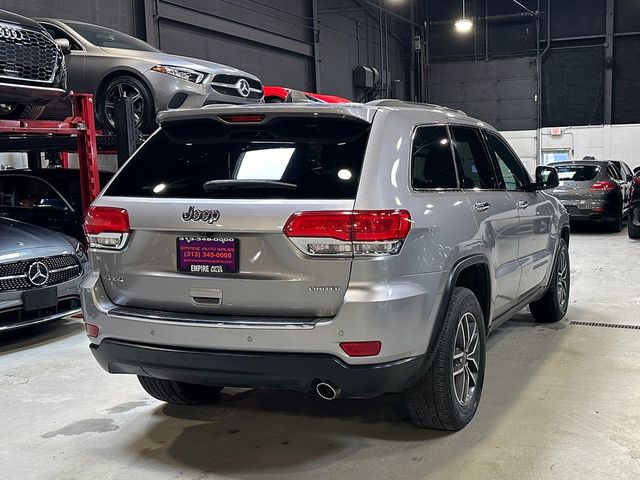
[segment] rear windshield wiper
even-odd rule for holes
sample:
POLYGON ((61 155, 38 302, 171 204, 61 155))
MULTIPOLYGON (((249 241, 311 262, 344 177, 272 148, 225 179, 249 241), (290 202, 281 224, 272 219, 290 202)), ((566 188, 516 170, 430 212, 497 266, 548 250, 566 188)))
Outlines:
POLYGON ((227 180, 211 180, 204 183, 203 188, 205 192, 210 192, 222 190, 226 190, 249 189, 253 188, 260 189, 281 189, 294 190, 299 187, 295 184, 271 180, 245 180, 229 179, 227 180))

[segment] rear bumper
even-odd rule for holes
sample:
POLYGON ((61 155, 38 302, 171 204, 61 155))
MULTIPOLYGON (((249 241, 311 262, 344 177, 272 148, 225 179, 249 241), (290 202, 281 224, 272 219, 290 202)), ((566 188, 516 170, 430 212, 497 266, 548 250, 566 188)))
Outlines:
POLYGON ((572 221, 602 222, 615 220, 618 212, 617 204, 609 199, 603 198, 604 199, 592 200, 570 201, 561 200, 561 202, 565 207, 572 221))
POLYGON ((245 388, 285 389, 306 392, 311 391, 319 381, 332 383, 341 389, 343 397, 371 397, 388 393, 399 392, 412 385, 428 367, 432 357, 424 356, 409 358, 381 364, 357 365, 348 365, 337 358, 329 355, 279 354, 255 352, 235 352, 150 345, 107 339, 98 344, 90 344, 91 352, 103 369, 110 373, 133 374, 198 384, 245 388))

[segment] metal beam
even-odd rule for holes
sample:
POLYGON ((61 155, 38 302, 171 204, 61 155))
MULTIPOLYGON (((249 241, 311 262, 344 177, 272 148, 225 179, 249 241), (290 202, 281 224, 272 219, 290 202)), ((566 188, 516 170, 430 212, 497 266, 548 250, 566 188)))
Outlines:
POLYGON ((318 18, 318 0, 311 0, 312 23, 313 29, 311 33, 313 37, 313 46, 314 68, 314 74, 315 92, 319 93, 322 91, 321 80, 321 68, 320 46, 319 47, 320 39, 320 34, 318 18))
POLYGON ((312 58, 314 57, 314 47, 312 43, 300 41, 264 30, 204 13, 194 11, 172 4, 160 1, 158 5, 157 18, 165 19, 219 33, 278 49, 312 58))
POLYGON ((604 124, 612 124, 612 112, 613 90, 613 69, 614 47, 614 0, 607 0, 606 23, 606 32, 605 55, 604 61, 605 63, 604 94, 604 124))
POLYGON ((157 0, 144 0, 144 19, 145 25, 146 41, 153 46, 160 48, 158 25, 157 18, 157 0))

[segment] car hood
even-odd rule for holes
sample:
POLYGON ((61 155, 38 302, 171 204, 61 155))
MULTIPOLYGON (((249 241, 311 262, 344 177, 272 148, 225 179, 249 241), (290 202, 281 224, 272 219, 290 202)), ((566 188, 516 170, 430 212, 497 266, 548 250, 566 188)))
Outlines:
POLYGON ((168 54, 161 52, 152 52, 102 47, 102 50, 110 55, 134 59, 136 60, 149 62, 149 67, 159 64, 188 68, 209 73, 239 75, 254 79, 259 80, 256 76, 229 66, 204 60, 181 56, 168 54))
POLYGON ((69 241, 59 234, 49 230, 19 221, 8 219, 0 219, 0 258, 6 253, 18 250, 33 248, 57 246, 72 247, 69 241))

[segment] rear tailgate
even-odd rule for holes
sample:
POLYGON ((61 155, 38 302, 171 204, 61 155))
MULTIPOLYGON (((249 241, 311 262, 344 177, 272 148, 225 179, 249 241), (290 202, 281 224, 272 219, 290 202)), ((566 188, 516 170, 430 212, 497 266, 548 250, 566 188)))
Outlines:
POLYGON ((370 120, 343 111, 302 108, 275 108, 249 109, 233 108, 233 116, 227 115, 228 109, 202 109, 187 117, 167 116, 162 123, 162 127, 121 170, 93 206, 125 209, 129 217, 130 233, 122 249, 93 248, 93 259, 100 271, 106 291, 113 302, 120 306, 173 312, 246 316, 327 317, 335 315, 341 306, 351 271, 351 258, 314 258, 301 252, 283 232, 284 225, 293 214, 303 211, 352 211, 370 128, 370 120))

